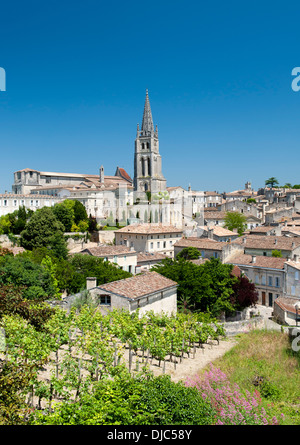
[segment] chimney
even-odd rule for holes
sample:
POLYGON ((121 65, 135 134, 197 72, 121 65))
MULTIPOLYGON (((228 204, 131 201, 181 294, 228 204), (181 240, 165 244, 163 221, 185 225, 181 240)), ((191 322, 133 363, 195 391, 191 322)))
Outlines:
POLYGON ((256 256, 252 255, 252 263, 256 263, 256 256))
POLYGON ((299 262, 299 255, 294 255, 294 260, 295 262, 299 262))
POLYGON ((243 244, 246 244, 246 237, 244 237, 243 240, 243 244))
POLYGON ((104 169, 103 165, 101 165, 100 170, 100 183, 104 184, 104 169))
POLYGON ((86 280, 86 286, 87 290, 91 289, 97 286, 97 278, 95 277, 87 277, 86 280))
POLYGON ((274 244, 277 245, 277 239, 275 238, 274 240, 274 244))

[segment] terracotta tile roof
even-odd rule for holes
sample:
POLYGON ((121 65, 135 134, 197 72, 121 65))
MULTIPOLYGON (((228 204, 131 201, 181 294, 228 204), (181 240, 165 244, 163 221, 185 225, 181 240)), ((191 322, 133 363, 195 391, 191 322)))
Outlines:
POLYGON ((199 226, 199 228, 205 230, 205 231, 212 230, 213 234, 217 235, 218 236, 234 236, 232 235, 238 236, 238 234, 226 228, 221 226, 216 225, 214 226, 199 226))
POLYGON ((220 220, 225 219, 226 216, 226 212, 224 211, 215 211, 204 209, 204 219, 209 219, 220 220))
POLYGON ((290 260, 286 262, 286 264, 299 270, 300 270, 300 262, 290 261, 290 260))
POLYGON ((238 254, 230 259, 229 263, 241 266, 251 266, 261 268, 284 269, 284 265, 286 262, 286 258, 269 257, 261 255, 255 255, 255 262, 252 261, 252 255, 246 254, 238 254))
POLYGON ((183 233, 182 229, 180 229, 174 226, 170 225, 158 224, 150 223, 147 223, 143 224, 132 224, 124 227, 116 231, 115 233, 125 233, 140 234, 144 234, 177 233, 183 233))
POLYGON ((286 297, 279 297, 274 300, 274 304, 276 304, 281 308, 286 311, 288 311, 296 314, 296 311, 295 304, 299 302, 300 300, 298 299, 294 299, 286 297))
POLYGON ((266 233, 270 231, 275 229, 275 227, 271 226, 259 226, 250 230, 250 233, 266 233))
POLYGON ((241 244, 247 248, 262 249, 271 250, 269 249, 276 250, 292 250, 300 246, 300 241, 297 237, 291 238, 284 236, 273 236, 251 235, 247 235, 238 238, 231 243, 237 244, 241 244), (246 239, 245 244, 242 240, 246 239))
POLYGON ((120 295, 130 299, 133 299, 148 295, 158 291, 161 291, 167 288, 177 286, 177 283, 153 271, 149 271, 132 277, 98 286, 98 290, 99 289, 120 295))
POLYGON ((30 172, 30 171, 34 172, 38 172, 38 173, 40 172, 34 169, 26 168, 25 169, 19 170, 14 173, 23 172, 30 172))
POLYGON ((111 246, 100 246, 87 248, 81 251, 80 253, 87 254, 89 254, 93 256, 102 257, 118 255, 123 255, 132 254, 136 255, 136 252, 128 247, 119 245, 115 245, 111 246))
POLYGON ((219 242, 211 239, 203 238, 196 238, 192 237, 190 238, 182 239, 173 244, 174 247, 195 247, 199 249, 214 250, 220 250, 220 251, 229 243, 225 242, 219 242))
POLYGON ((125 170, 124 168, 117 167, 117 171, 120 173, 121 177, 128 181, 132 183, 133 182, 132 179, 125 170))
POLYGON ((160 261, 166 258, 167 258, 167 256, 163 254, 158 252, 150 253, 146 252, 142 253, 139 252, 137 255, 137 263, 153 261, 160 261))

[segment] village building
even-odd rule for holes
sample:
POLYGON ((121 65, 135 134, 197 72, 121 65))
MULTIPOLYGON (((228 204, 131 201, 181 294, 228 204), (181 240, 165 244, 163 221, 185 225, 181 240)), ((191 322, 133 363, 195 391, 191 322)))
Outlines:
POLYGON ((282 232, 282 228, 279 226, 271 226, 267 225, 269 226, 258 226, 254 228, 249 230, 249 235, 268 236, 281 236, 282 232))
POLYGON ((224 227, 220 226, 198 226, 197 229, 197 234, 199 238, 208 238, 221 242, 230 242, 238 238, 239 236, 236 230, 234 231, 229 230, 224 227))
POLYGON ((219 242, 212 239, 206 238, 189 237, 189 238, 178 240, 174 245, 174 257, 185 248, 189 247, 193 247, 199 250, 199 255, 203 259, 218 258, 223 263, 229 260, 235 253, 239 252, 243 252, 243 248, 237 244, 226 242, 219 242))
POLYGON ((115 231, 115 241, 116 245, 121 245, 133 248, 137 252, 161 253, 172 258, 174 250, 173 246, 176 241, 182 237, 182 230, 174 226, 162 224, 145 224, 132 224, 115 231))
POLYGON ((139 252, 137 255, 137 264, 136 271, 139 272, 150 270, 151 268, 160 263, 166 258, 166 255, 157 252, 153 253, 147 252, 139 252))
POLYGON ((114 246, 102 245, 104 246, 89 247, 82 250, 79 253, 98 257, 115 264, 121 269, 122 269, 133 274, 136 272, 137 262, 137 253, 132 249, 122 245, 117 246, 113 245, 114 246))
POLYGON ((300 326, 300 306, 299 299, 292 298, 286 297, 281 297, 275 300, 274 305, 273 316, 276 321, 284 325, 296 326, 300 326))
POLYGON ((153 271, 149 271, 131 277, 97 286, 96 280, 91 277, 87 287, 92 297, 99 304, 99 308, 105 311, 116 309, 122 309, 127 310, 131 313, 139 309, 139 313, 143 315, 149 311, 159 314, 164 313, 168 315, 176 314, 177 310, 177 283, 153 271))
POLYGON ((292 259, 296 256, 300 254, 300 239, 295 237, 296 238, 291 238, 284 236, 272 236, 250 235, 244 235, 234 240, 232 244, 237 244, 241 245, 244 249, 244 253, 247 254, 257 256, 261 255, 264 256, 272 256, 273 251, 280 251, 282 256, 283 257, 292 259))
POLYGON ((238 253, 227 262, 236 266, 247 276, 250 281, 254 283, 259 295, 258 304, 264 305, 272 307, 275 299, 283 296, 285 287, 285 268, 286 258, 278 258, 266 256, 243 254, 238 253))
POLYGON ((28 210, 34 211, 43 207, 51 207, 58 203, 62 201, 59 197, 54 197, 43 194, 38 196, 33 194, 21 194, 9 193, 0 194, 0 216, 6 215, 15 211, 24 206, 28 210))
POLYGON ((285 262, 285 268, 286 276, 285 289, 284 296, 287 297, 294 298, 298 298, 300 302, 300 265, 299 256, 296 256, 295 260, 293 261, 289 260, 285 262))

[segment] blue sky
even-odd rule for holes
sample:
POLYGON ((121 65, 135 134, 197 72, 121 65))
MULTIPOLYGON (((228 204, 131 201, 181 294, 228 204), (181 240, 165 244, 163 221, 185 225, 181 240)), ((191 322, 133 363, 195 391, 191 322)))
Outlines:
POLYGON ((179 185, 199 190, 231 191, 242 188, 248 179, 256 189, 264 185, 264 181, 271 176, 277 177, 280 183, 300 184, 300 92, 291 90, 292 68, 300 66, 299 1, 190 1, 166 0, 146 2, 136 1, 39 1, 28 0, 2 3, 0 21, 0 66, 6 70, 6 92, 0 92, 0 192, 11 189, 14 171, 27 167, 43 171, 71 172, 97 174, 102 163, 106 174, 114 174, 117 166, 125 168, 133 176, 134 142, 137 122, 141 124, 146 88, 148 88, 154 123, 158 125, 163 170, 168 186, 179 185))

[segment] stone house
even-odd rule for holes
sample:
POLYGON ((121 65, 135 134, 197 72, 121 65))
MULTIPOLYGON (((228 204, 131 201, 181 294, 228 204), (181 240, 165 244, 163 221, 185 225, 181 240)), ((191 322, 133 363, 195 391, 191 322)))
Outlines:
POLYGON ((273 315, 276 320, 280 323, 289 325, 294 326, 300 326, 300 316, 299 299, 285 297, 281 297, 276 299, 274 303, 274 308, 273 315))
POLYGON ((208 238, 216 240, 214 241, 226 242, 230 242, 238 238, 239 236, 237 232, 238 231, 232 231, 225 228, 221 226, 198 226, 197 231, 197 236, 200 238, 208 238))
POLYGON ((293 215, 294 211, 294 207, 277 207, 273 209, 271 209, 265 212, 265 225, 269 225, 273 223, 283 222, 285 219, 289 218, 293 215))
POLYGON ((94 256, 102 258, 106 261, 117 264, 119 268, 129 272, 133 274, 136 272, 137 260, 137 253, 132 249, 125 246, 104 246, 90 247, 83 249, 80 253, 94 256))
POLYGON ((254 283, 259 295, 259 299, 258 304, 269 306, 273 307, 274 300, 284 295, 285 283, 285 268, 286 258, 277 258, 268 256, 243 254, 237 254, 226 262, 237 266, 247 276, 250 281, 254 283))
POLYGON ((292 298, 296 298, 300 300, 300 265, 299 256, 296 256, 295 261, 293 261, 289 260, 285 262, 285 268, 286 276, 285 289, 284 296, 292 298))
POLYGON ((225 211, 221 211, 215 210, 216 211, 208 210, 204 210, 204 225, 211 226, 215 226, 217 225, 224 226, 225 222, 226 213, 225 211))
POLYGON ((167 257, 164 254, 156 252, 155 253, 145 252, 140 252, 138 253, 137 254, 137 265, 136 270, 138 271, 142 271, 149 270, 154 266, 158 264, 164 259, 167 257))
POLYGON ((115 231, 115 239, 116 245, 121 245, 129 247, 133 247, 136 252, 160 253, 173 258, 174 251, 173 244, 182 237, 183 231, 180 229, 171 225, 155 224, 149 224, 145 223, 143 224, 135 224, 129 225, 119 230, 115 231))
POLYGON ((249 230, 249 234, 252 235, 271 236, 279 236, 282 234, 282 230, 280 226, 271 226, 267 225, 269 226, 258 226, 249 230))
POLYGON ((199 249, 199 254, 203 259, 208 258, 219 258, 221 261, 223 263, 230 259, 234 254, 238 252, 242 253, 243 249, 240 245, 228 242, 219 242, 212 239, 207 238, 203 238, 189 237, 191 238, 182 239, 178 241, 174 244, 174 256, 176 257, 178 253, 182 250, 187 247, 193 247, 199 249))
POLYGON ((282 257, 292 259, 296 256, 300 254, 300 238, 292 238, 284 236, 273 236, 251 235, 244 235, 233 241, 232 243, 241 245, 244 249, 244 253, 247 254, 257 256, 272 256, 272 252, 275 250, 281 251, 282 257))
POLYGON ((116 309, 120 309, 129 310, 129 312, 133 312, 139 309, 141 316, 148 311, 153 311, 156 313, 164 313, 169 315, 176 314, 177 310, 177 283, 153 271, 148 271, 125 279, 112 282, 97 286, 94 278, 90 278, 88 288, 91 295, 99 304, 100 308, 105 311, 116 309))

